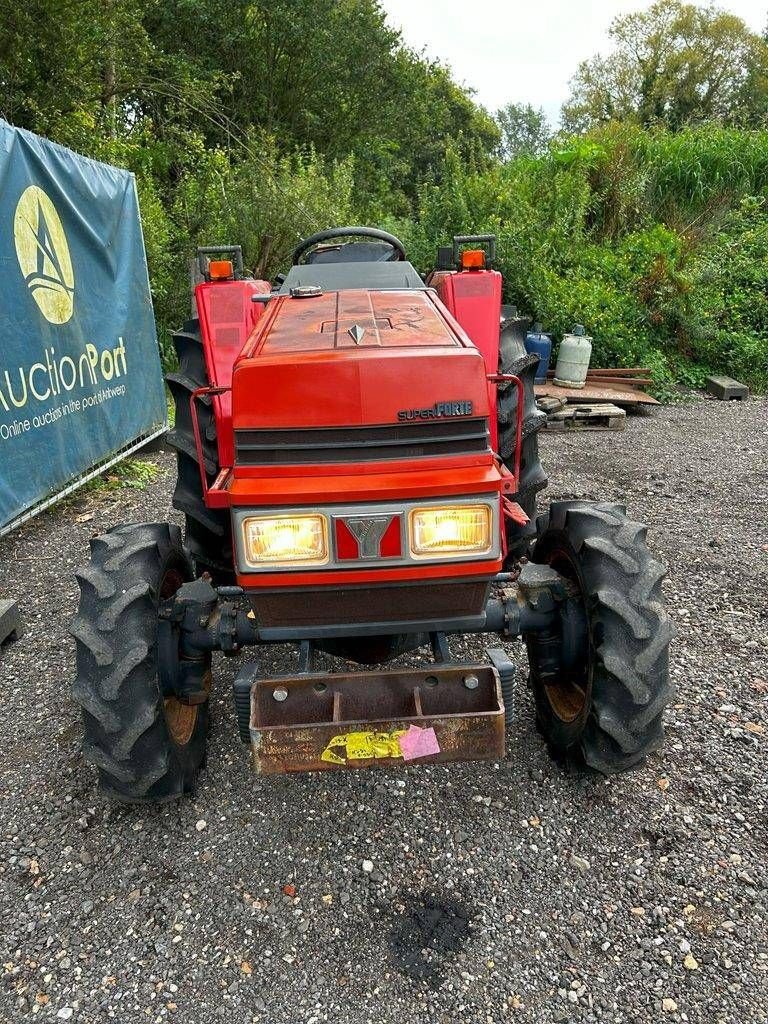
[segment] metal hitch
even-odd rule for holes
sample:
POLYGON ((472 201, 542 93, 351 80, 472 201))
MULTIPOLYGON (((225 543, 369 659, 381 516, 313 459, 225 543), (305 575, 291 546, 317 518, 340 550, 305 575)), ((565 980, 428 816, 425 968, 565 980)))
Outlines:
MULTIPOLYGON (((308 673, 289 678, 258 678, 259 668, 254 664, 251 677, 249 734, 255 771, 266 774, 394 766, 410 763, 437 763, 503 758, 505 717, 499 674, 492 665, 454 665, 448 666, 430 665, 423 668, 343 674, 308 673)), ((242 670, 238 682, 243 697, 247 680, 242 670)))

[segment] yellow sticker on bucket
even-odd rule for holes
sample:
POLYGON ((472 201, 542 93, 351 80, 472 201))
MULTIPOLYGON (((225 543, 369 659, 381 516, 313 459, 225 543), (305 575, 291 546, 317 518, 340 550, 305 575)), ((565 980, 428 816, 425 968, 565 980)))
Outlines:
POLYGON ((406 730, 396 730, 389 733, 385 732, 361 731, 337 735, 331 738, 321 756, 322 760, 330 763, 344 765, 348 761, 390 758, 403 758, 398 739, 405 734, 406 730))

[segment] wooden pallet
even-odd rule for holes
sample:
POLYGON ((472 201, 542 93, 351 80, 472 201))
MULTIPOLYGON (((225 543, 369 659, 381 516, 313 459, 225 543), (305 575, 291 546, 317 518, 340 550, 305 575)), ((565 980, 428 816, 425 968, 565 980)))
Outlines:
POLYGON ((566 400, 562 398, 548 397, 547 396, 541 397, 537 396, 536 403, 539 410, 549 415, 559 411, 566 405, 566 400))
POLYGON ((624 430, 626 421, 626 413, 624 409, 607 403, 584 403, 580 404, 569 404, 564 408, 549 414, 544 428, 551 431, 596 430, 624 430))

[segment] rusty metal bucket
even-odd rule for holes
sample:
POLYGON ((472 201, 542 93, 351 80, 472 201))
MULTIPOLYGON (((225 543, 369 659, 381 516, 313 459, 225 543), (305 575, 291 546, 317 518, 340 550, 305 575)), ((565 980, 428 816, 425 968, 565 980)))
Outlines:
POLYGON ((491 665, 455 666, 348 674, 305 674, 300 676, 256 681, 251 688, 250 737, 255 770, 263 774, 315 771, 457 761, 500 759, 504 753, 504 714, 499 675, 491 665))

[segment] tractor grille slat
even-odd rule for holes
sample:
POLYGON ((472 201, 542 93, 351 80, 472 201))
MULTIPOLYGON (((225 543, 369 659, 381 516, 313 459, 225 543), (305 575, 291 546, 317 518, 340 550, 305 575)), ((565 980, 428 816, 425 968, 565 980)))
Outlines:
POLYGON ((237 465, 248 466, 357 462, 405 459, 416 457, 465 455, 489 452, 488 420, 484 418, 465 419, 378 426, 241 430, 235 432, 236 458, 237 465))

